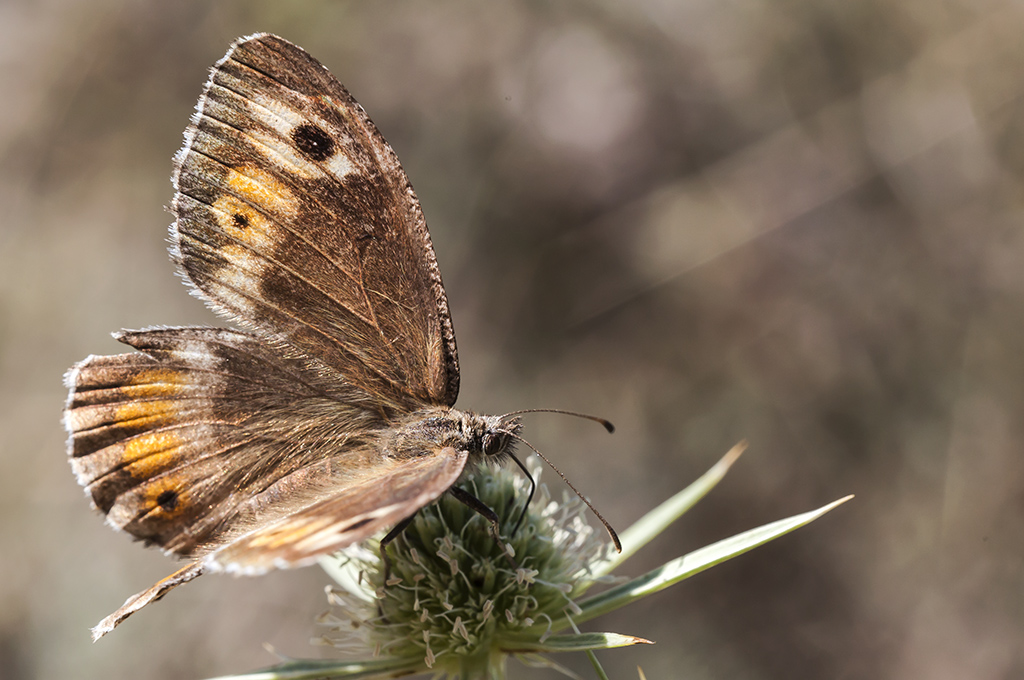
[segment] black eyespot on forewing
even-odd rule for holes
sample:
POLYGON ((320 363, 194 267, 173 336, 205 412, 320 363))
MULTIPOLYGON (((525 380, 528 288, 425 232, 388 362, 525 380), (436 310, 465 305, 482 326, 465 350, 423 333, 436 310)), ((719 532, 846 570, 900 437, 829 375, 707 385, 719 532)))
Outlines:
POLYGON ((314 161, 323 161, 329 158, 334 154, 336 146, 332 138, 323 130, 319 127, 310 123, 304 123, 293 130, 291 135, 293 141, 302 153, 308 158, 314 161))
POLYGON ((249 227, 249 220, 247 216, 243 214, 239 213, 235 213, 232 218, 234 226, 240 229, 244 229, 249 227))

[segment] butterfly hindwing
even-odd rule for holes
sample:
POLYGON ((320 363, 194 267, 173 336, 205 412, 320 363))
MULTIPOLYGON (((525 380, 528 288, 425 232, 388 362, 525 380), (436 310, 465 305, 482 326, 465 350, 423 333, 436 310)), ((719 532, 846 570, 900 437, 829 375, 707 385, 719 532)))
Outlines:
POLYGON ((337 378, 360 386, 390 408, 411 409, 423 403, 453 405, 458 391, 458 363, 447 301, 419 203, 394 153, 360 107, 324 67, 300 48, 272 35, 257 35, 238 41, 213 70, 176 162, 174 211, 177 219, 172 228, 173 254, 184 274, 213 306, 266 336, 280 339, 317 358, 336 372, 337 378))
POLYGON ((333 552, 368 538, 382 529, 398 522, 441 495, 459 476, 467 460, 467 453, 448 448, 417 459, 404 466, 394 466, 379 478, 358 484, 337 495, 309 507, 267 527, 255 530, 230 542, 222 548, 189 564, 143 591, 129 598, 122 606, 98 623, 92 630, 93 640, 102 637, 135 612, 160 598, 172 589, 209 571, 221 571, 250 575, 262 573, 272 568, 303 566, 322 554, 333 552), (382 506, 379 501, 381 484, 393 490, 388 503, 382 506))
POLYGON ((328 489, 342 489, 371 475, 379 455, 372 435, 384 422, 369 396, 353 388, 340 393, 338 386, 326 384, 309 360, 281 357, 271 346, 249 333, 207 328, 167 328, 121 333, 119 339, 142 352, 105 357, 89 357, 69 371, 67 381, 70 393, 65 415, 71 462, 78 479, 113 526, 179 555, 201 555, 249 525, 274 521, 319 500, 328 489))

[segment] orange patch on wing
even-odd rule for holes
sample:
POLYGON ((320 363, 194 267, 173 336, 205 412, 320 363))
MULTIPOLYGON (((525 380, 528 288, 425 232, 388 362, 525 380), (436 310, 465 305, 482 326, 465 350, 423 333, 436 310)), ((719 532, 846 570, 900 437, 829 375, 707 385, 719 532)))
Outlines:
POLYGON ((225 181, 233 193, 222 196, 214 202, 213 207, 219 213, 218 222, 222 229, 233 237, 243 242, 264 247, 273 246, 277 239, 275 235, 276 226, 273 220, 266 218, 265 214, 282 216, 286 218, 294 217, 298 210, 298 204, 292 191, 272 175, 261 169, 247 165, 230 169, 225 181))
POLYGON ((292 191, 272 175, 262 169, 247 165, 229 169, 225 182, 232 192, 219 197, 213 204, 219 226, 232 237, 247 244, 272 249, 279 239, 277 233, 278 227, 272 219, 268 219, 265 215, 278 215, 288 218, 294 217, 298 210, 298 204, 292 191))
POLYGON ((125 467, 135 479, 147 479, 166 470, 173 468, 181 458, 181 447, 184 442, 176 432, 151 432, 133 438, 126 442, 123 453, 123 460, 129 464, 125 467))
POLYGON ((227 185, 237 194, 252 204, 263 207, 275 212, 293 213, 297 206, 292 191, 272 175, 264 170, 250 165, 244 165, 230 170, 226 180, 227 185))
POLYGON ((144 400, 127 402, 119 405, 115 411, 115 421, 122 424, 131 421, 136 425, 146 425, 151 427, 173 422, 179 405, 173 400, 144 400))

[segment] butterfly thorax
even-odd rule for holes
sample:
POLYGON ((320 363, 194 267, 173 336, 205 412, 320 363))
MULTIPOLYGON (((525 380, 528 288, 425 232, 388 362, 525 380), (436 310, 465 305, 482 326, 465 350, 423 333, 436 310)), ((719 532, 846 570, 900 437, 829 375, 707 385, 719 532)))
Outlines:
POLYGON ((488 459, 500 460, 503 455, 511 452, 513 441, 521 426, 519 419, 513 416, 484 415, 441 407, 430 407, 410 414, 382 435, 381 452, 388 457, 399 459, 432 455, 449 448, 467 453, 471 463, 488 459))

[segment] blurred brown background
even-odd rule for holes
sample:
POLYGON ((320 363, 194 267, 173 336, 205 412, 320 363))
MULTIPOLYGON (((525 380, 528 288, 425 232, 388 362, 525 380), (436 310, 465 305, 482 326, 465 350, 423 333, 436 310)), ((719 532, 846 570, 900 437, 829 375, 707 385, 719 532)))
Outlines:
MULTIPOLYGON (((611 438, 585 421, 534 415, 526 431, 620 529, 696 477, 741 437, 752 447, 723 484, 688 516, 624 567, 633 576, 707 542, 856 493, 856 500, 804 530, 587 626, 657 639, 658 646, 600 653, 611 678, 690 678, 1024 678, 1024 230, 1024 9, 1009 0, 789 0, 722 3, 716 0, 321 2, 4 1, 0 8, 0 624, 0 678, 196 678, 270 665, 264 642, 293 657, 323 653, 307 645, 327 578, 316 568, 245 580, 209 576, 170 595, 94 646, 87 629, 133 593, 172 571, 172 561, 111 531, 91 512, 64 459, 61 373, 87 354, 120 351, 108 332, 157 324, 218 323, 178 282, 165 252, 170 163, 210 66, 236 37, 259 30, 278 32, 320 58, 361 102, 399 154, 423 202, 452 305, 463 366, 462 408, 491 412, 552 405, 609 416, 620 428, 611 438)), ((558 660, 592 677, 581 655, 558 660)), ((513 678, 556 677, 513 665, 513 678)))

